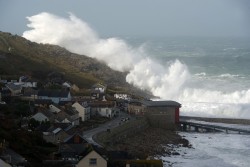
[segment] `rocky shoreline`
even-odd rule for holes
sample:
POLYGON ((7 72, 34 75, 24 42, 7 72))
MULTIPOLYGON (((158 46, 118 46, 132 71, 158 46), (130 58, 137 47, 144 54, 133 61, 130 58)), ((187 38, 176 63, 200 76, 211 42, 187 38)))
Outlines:
POLYGON ((179 153, 175 151, 175 148, 180 147, 192 147, 189 143, 189 141, 183 138, 176 132, 157 128, 152 128, 150 127, 145 130, 133 136, 128 137, 118 142, 114 143, 111 149, 114 150, 124 151, 128 152, 128 154, 135 158, 144 159, 149 157, 162 156, 178 155, 179 153))
MULTIPOLYGON (((177 131, 163 130, 165 129, 155 128, 149 127, 143 131, 132 136, 124 138, 120 141, 114 142, 110 148, 113 150, 126 151, 130 155, 134 157, 135 158, 144 159, 150 157, 158 157, 165 156, 178 155, 181 153, 176 152, 176 148, 183 147, 193 148, 192 147, 192 146, 187 139, 183 138, 183 136, 180 136, 177 131)), ((233 124, 241 124, 250 125, 250 120, 238 119, 216 118, 210 118, 190 117, 184 117, 187 119, 191 119, 210 122, 215 122, 233 124)))

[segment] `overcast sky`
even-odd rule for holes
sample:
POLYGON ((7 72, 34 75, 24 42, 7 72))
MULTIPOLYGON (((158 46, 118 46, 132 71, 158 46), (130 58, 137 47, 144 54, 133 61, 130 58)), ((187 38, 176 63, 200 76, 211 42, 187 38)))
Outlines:
POLYGON ((88 23, 94 30, 98 32, 100 36, 173 36, 237 36, 250 37, 250 0, 153 0, 69 0, 0 0, 0 31, 9 32, 20 35, 26 30, 28 21, 25 17, 34 15, 43 12, 49 12, 53 14, 65 17, 69 17, 67 12, 71 12, 88 23))

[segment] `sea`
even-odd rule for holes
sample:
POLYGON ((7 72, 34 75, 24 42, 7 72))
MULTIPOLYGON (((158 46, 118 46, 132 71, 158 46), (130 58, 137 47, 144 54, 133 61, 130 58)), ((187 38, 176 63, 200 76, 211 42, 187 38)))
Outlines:
MULTIPOLYGON (((164 66, 168 66, 170 62, 177 60, 187 67, 187 70, 190 76, 182 86, 182 88, 175 99, 179 101, 182 105, 181 111, 181 115, 192 116, 235 118, 246 118, 250 119, 250 39, 244 38, 236 38, 222 37, 220 38, 212 37, 157 37, 139 38, 127 37, 125 40, 134 47, 144 46, 144 49, 150 57, 164 66)), ((178 85, 178 82, 183 82, 181 77, 176 76, 177 79, 174 79, 174 84, 178 85)), ((169 72, 175 70, 173 67, 169 72)), ((172 100, 170 99, 162 99, 165 100, 172 100)))
MULTIPOLYGON (((68 19, 48 13, 44 12, 27 18, 30 24, 26 25, 30 28, 23 33, 23 37, 34 42, 41 43, 47 43, 61 46, 72 52, 95 58, 107 64, 112 69, 127 73, 126 80, 129 83, 142 89, 150 91, 155 97, 155 100, 174 100, 181 103, 180 115, 185 116, 194 116, 224 118, 236 118, 250 119, 250 39, 246 38, 226 37, 142 37, 135 36, 125 37, 101 37, 84 21, 72 14, 71 13, 68 19)), ((168 157, 162 157, 165 166, 180 167, 191 167, 195 166, 200 167, 210 166, 231 167, 250 167, 250 135, 243 134, 207 133, 189 133, 179 132, 180 135, 189 140, 194 148, 176 148, 180 155, 168 157)))
MULTIPOLYGON (((172 37, 142 38, 128 37, 124 39, 134 47, 138 47, 143 44, 148 55, 162 65, 168 64, 173 61, 178 60, 187 67, 190 77, 181 90, 189 92, 185 98, 177 98, 182 105, 180 111, 180 115, 185 116, 194 116, 224 118, 235 118, 250 119, 250 40, 245 38, 232 38, 226 37, 222 38, 206 37, 172 37)), ((188 148, 180 147, 175 150, 181 154, 168 157, 161 157, 164 162, 164 166, 179 167, 209 167, 213 166, 224 167, 250 167, 250 134, 226 133, 208 133, 186 132, 179 132, 179 134, 188 140, 193 148, 188 148)), ((250 128, 248 125, 241 125, 243 127, 250 128)), ((231 126, 226 124, 224 126, 231 126)))

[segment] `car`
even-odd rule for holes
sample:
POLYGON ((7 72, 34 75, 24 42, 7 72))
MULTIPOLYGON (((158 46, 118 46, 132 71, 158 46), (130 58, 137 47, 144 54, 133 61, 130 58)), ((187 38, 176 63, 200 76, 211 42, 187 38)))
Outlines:
POLYGON ((126 118, 122 117, 121 120, 122 121, 126 121, 126 118))

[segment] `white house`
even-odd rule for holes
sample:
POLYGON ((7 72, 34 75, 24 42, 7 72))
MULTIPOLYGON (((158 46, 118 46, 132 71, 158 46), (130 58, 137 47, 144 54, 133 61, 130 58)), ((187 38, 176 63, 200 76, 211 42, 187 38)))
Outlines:
POLYGON ((115 115, 116 114, 115 109, 116 105, 115 102, 111 101, 92 101, 94 102, 90 103, 89 104, 91 108, 91 116, 99 115, 104 117, 113 118, 115 115))
POLYGON ((93 150, 90 152, 84 157, 76 164, 76 167, 94 167, 92 166, 99 167, 107 167, 107 160, 94 150, 93 150))
POLYGON ((101 93, 105 93, 107 86, 99 83, 98 83, 94 85, 93 84, 92 89, 93 89, 100 92, 101 93))
POLYGON ((73 107, 78 111, 79 115, 79 117, 80 117, 82 121, 86 121, 86 120, 90 119, 90 107, 88 106, 83 106, 77 102, 76 102, 71 106, 73 107))
POLYGON ((117 99, 118 99, 129 100, 127 101, 131 100, 131 96, 127 94, 120 94, 116 93, 115 95, 114 93, 114 97, 117 99))
POLYGON ((26 76, 21 76, 19 79, 18 85, 19 84, 23 87, 27 87, 25 88, 30 87, 34 87, 32 88, 37 87, 37 82, 34 82, 30 81, 30 77, 26 76))
POLYGON ((8 163, 6 162, 1 159, 0 160, 0 166, 3 167, 13 167, 8 163))

